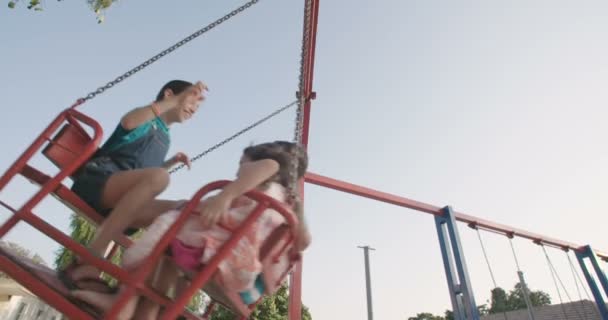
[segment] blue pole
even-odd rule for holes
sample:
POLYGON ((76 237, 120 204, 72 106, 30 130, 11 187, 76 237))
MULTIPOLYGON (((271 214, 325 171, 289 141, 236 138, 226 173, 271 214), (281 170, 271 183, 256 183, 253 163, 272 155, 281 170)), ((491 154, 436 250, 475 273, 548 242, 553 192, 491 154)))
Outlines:
POLYGON ((460 239, 454 215, 452 208, 448 206, 443 209, 443 216, 435 216, 435 221, 442 254, 447 281, 453 308, 454 315, 456 320, 480 320, 479 313, 475 301, 460 239))
POLYGON ((576 256, 580 266, 591 290, 596 302, 598 309, 603 320, 608 320, 608 309, 604 300, 601 292, 587 266, 585 263, 585 258, 590 260, 598 278, 599 278, 605 291, 608 289, 605 275, 599 267, 597 259, 590 246, 585 246, 582 251, 575 251, 576 256))

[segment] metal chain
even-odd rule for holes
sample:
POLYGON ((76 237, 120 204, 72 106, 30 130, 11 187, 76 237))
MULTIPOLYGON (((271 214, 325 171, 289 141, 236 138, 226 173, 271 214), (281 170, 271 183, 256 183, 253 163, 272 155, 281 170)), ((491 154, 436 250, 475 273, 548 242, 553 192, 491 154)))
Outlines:
POLYGON ((91 92, 79 100, 83 102, 94 98, 98 95, 109 89, 155 62, 161 58, 196 38, 233 17, 259 2, 259 0, 252 0, 232 11, 221 18, 202 28, 188 36, 144 62, 130 70, 103 86, 91 92))
POLYGON ((305 71, 306 57, 308 57, 310 33, 309 34, 312 6, 312 0, 305 0, 304 25, 304 29, 301 47, 300 68, 298 90, 299 88, 298 101, 298 107, 296 113, 296 119, 294 133, 294 143, 302 143, 303 119, 303 111, 304 105, 308 97, 304 96, 305 84, 305 78, 304 80, 305 71))
MULTIPOLYGON (((301 47, 300 66, 298 90, 299 90, 298 95, 296 115, 294 130, 294 143, 298 145, 302 144, 303 125, 304 119, 304 105, 309 97, 304 95, 305 85, 305 72, 306 58, 309 52, 310 26, 311 21, 312 1, 310 0, 305 0, 304 17, 304 27, 301 47)), ((297 198, 299 194, 298 189, 298 178, 299 156, 297 153, 300 148, 294 148, 292 152, 293 161, 290 165, 289 172, 291 183, 291 187, 289 191, 291 197, 297 198)))
MULTIPOLYGON (((584 317, 587 320, 588 318, 586 310, 585 312, 585 307, 578 280, 580 280, 577 273, 576 272, 568 251, 565 251, 572 273, 576 288, 578 294, 579 300, 584 317)), ((589 295, 585 289, 584 285, 582 285, 582 281, 581 280, 581 285, 583 288, 588 299, 590 300, 590 299, 589 295)))
POLYGON ((510 246, 511 247, 514 259, 517 270, 517 271, 521 271, 521 270, 517 256, 512 239, 513 238, 509 238, 510 246))
MULTIPOLYGON (((480 233, 479 228, 476 227, 475 229, 478 237, 487 266, 490 273, 491 279, 495 288, 499 288, 498 287, 491 265, 482 239, 480 233)), ((504 310, 503 312, 503 316, 505 320, 509 320, 507 314, 504 310)))
MULTIPOLYGON (((248 126, 229 137, 209 148, 201 153, 190 159, 191 163, 201 158, 211 152, 250 130, 288 109, 296 105, 299 102, 296 100, 289 104, 278 109, 248 126)), ((184 164, 180 164, 180 165, 176 167, 169 171, 170 174, 174 173, 186 166, 184 164)))
MULTIPOLYGON (((541 247, 546 258, 551 274, 553 281, 557 291, 560 302, 561 308, 565 318, 568 318, 566 313, 561 294, 558 282, 559 281, 569 302, 573 302, 566 288, 552 262, 546 250, 545 246, 541 244, 541 247)), ((582 316, 576 308, 573 308, 578 316, 577 318, 582 320, 582 316)))

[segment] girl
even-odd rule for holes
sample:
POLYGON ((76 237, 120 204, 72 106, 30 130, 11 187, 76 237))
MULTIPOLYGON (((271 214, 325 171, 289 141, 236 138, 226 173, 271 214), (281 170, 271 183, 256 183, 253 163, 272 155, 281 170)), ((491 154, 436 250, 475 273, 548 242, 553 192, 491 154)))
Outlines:
MULTIPOLYGON (((189 120, 196 112, 204 97, 207 87, 200 81, 195 84, 180 80, 173 80, 164 85, 152 104, 132 110, 123 116, 115 131, 100 149, 82 168, 76 175, 72 190, 101 214, 107 217, 98 228, 95 236, 88 246, 91 253, 101 257, 112 240, 130 227, 127 233, 132 233, 139 228, 149 225, 159 214, 175 207, 175 201, 154 200, 168 186, 169 178, 168 169, 180 162, 190 166, 189 158, 181 152, 165 161, 170 142, 169 135, 169 126, 189 120)), ((92 266, 83 264, 76 258, 73 263, 60 272, 60 277, 70 289, 87 288, 107 292, 111 290, 99 277, 99 270, 92 266)))
MULTIPOLYGON (((302 251, 309 245, 311 237, 303 218, 302 207, 295 193, 295 184, 306 172, 308 161, 305 150, 294 143, 278 141, 248 147, 243 152, 236 180, 228 184, 219 194, 207 198, 200 203, 196 211, 200 213, 200 217, 191 216, 187 221, 171 244, 170 249, 174 262, 181 267, 190 270, 199 268, 208 262, 231 235, 230 230, 235 230, 257 204, 242 195, 251 190, 256 189, 290 206, 296 214, 299 221, 294 250, 298 252, 302 251)), ((227 290, 239 293, 244 303, 251 304, 265 291, 260 280, 262 269, 259 254, 263 242, 275 228, 285 222, 284 218, 274 210, 268 208, 240 241, 232 253, 220 263, 214 278, 216 284, 227 290)), ((178 217, 180 210, 172 210, 157 218, 144 234, 124 253, 122 264, 126 269, 134 269, 150 253, 155 245, 178 217)), ((75 297, 101 310, 109 310, 118 295, 81 290, 72 292, 75 297)), ((136 311, 137 319, 157 319, 160 307, 148 301, 142 301, 136 311)), ((122 311, 121 319, 132 319, 137 303, 135 297, 122 311)), ((161 282, 175 285, 177 273, 162 271, 164 278, 161 282)))

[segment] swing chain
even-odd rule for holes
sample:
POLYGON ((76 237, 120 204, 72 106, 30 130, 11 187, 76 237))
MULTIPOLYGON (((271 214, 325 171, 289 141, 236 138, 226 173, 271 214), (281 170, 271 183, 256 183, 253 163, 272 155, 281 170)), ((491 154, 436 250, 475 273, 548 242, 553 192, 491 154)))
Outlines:
MULTIPOLYGON (((278 109, 248 126, 229 137, 211 147, 190 159, 191 163, 199 159, 218 148, 231 141, 246 132, 254 128, 277 115, 290 108, 297 104, 297 100, 278 109)), ((169 171, 170 174, 172 174, 186 166, 184 164, 180 164, 180 165, 176 167, 169 171)))
POLYGON ((155 62, 166 55, 174 51, 185 44, 207 32, 226 21, 242 12, 255 4, 259 2, 259 0, 250 0, 250 1, 227 14, 221 18, 202 28, 183 39, 149 59, 120 76, 86 95, 86 97, 79 99, 83 101, 90 100, 138 72, 155 62))
POLYGON ((309 30, 311 21, 312 1, 306 0, 305 3, 305 9, 304 16, 305 20, 304 25, 304 29, 301 47, 300 68, 298 90, 299 88, 298 97, 298 107, 296 111, 296 119, 294 133, 294 142, 298 143, 302 143, 303 123, 303 110, 305 102, 310 98, 304 95, 305 85, 305 80, 304 78, 306 61, 305 60, 308 55, 309 47, 310 34, 309 30))
MULTIPOLYGON (((305 87, 305 75, 306 57, 308 57, 310 42, 310 31, 312 4, 311 0, 305 0, 304 17, 304 29, 302 38, 301 49, 298 91, 296 115, 294 130, 294 143, 301 145, 302 141, 304 116, 304 106, 310 97, 304 95, 305 87)), ((292 199, 292 201, 298 199, 300 195, 298 180, 299 156, 297 153, 298 149, 294 148, 292 152, 292 162, 290 165, 289 172, 291 183, 289 194, 292 199)))

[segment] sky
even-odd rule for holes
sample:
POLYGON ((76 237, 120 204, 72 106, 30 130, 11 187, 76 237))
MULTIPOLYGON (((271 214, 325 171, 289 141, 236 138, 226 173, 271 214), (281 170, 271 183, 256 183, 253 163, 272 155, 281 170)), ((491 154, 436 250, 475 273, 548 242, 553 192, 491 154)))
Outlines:
MULTIPOLYGON (((608 94, 604 87, 608 80, 607 3, 602 1, 469 1, 336 0, 320 2, 314 85, 317 96, 312 108, 309 152, 310 171, 438 206, 451 205, 455 210, 601 250, 607 250, 605 202, 608 154, 605 142, 608 94)), ((76 100, 243 3, 235 0, 123 1, 111 7, 101 25, 84 1, 46 1, 42 12, 29 12, 21 2, 15 10, 0 9, 2 52, 0 59, 0 90, 4 100, 0 168, 7 168, 57 114, 76 100)), ((123 113, 152 101, 158 89, 169 79, 203 80, 210 87, 209 97, 192 121, 172 128, 171 153, 182 151, 193 156, 270 112, 293 101, 298 82, 303 4, 299 1, 262 0, 258 4, 82 106, 81 110, 99 121, 108 136, 123 113)), ((314 242, 305 254, 303 300, 316 320, 366 319, 363 253, 357 246, 370 244, 374 314, 376 319, 405 319, 419 312, 442 313, 451 306, 432 216, 307 184, 305 206, 314 242)), ((193 170, 176 173, 162 198, 185 199, 209 181, 234 178, 241 150, 251 143, 293 138, 294 112, 286 112, 194 163, 193 170)), ((579 299, 576 284, 565 253, 548 247, 547 251, 565 288, 556 289, 543 250, 529 241, 514 239, 517 257, 531 289, 547 291, 555 302, 579 299)), ((493 285, 476 233, 461 223, 459 230, 477 303, 486 303, 493 285)), ((517 280, 516 269, 507 238, 481 232, 498 286, 511 289, 517 280)), ((6 239, 19 242, 51 263, 58 245, 29 227, 19 225, 6 239)), ((62 230, 69 231, 69 210, 48 198, 34 211, 62 230)), ((0 199, 16 205, 25 200, 36 188, 18 179, 0 194, 0 199)), ((48 173, 56 169, 39 154, 32 163, 48 173)))

